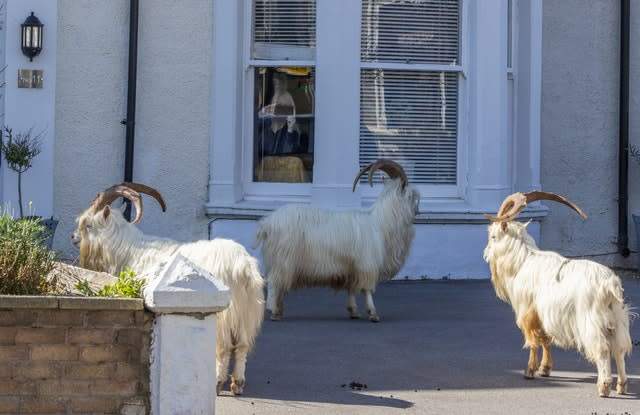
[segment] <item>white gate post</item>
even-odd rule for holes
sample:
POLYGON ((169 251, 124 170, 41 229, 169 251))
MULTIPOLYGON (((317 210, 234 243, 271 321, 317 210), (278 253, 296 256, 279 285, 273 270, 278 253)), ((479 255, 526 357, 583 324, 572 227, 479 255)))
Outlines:
POLYGON ((152 274, 144 276, 149 281, 144 290, 145 306, 156 314, 152 337, 150 373, 151 389, 151 415, 208 415, 215 414, 216 383, 216 313, 223 310, 228 306, 230 298, 229 289, 207 272, 197 266, 179 253, 171 257, 152 274))

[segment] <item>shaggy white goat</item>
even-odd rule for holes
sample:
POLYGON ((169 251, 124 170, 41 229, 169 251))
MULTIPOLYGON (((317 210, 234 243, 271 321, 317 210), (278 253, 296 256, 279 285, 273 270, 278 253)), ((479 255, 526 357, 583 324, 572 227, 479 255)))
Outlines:
POLYGON ((353 191, 362 174, 369 172, 369 183, 372 184, 372 174, 377 170, 382 170, 390 176, 372 207, 367 211, 329 211, 306 205, 286 205, 259 222, 254 249, 261 245, 261 253, 268 285, 267 307, 271 312, 271 320, 279 320, 283 314, 283 297, 291 290, 306 287, 327 286, 337 290, 348 290, 347 308, 352 318, 360 318, 355 297, 358 292, 364 292, 369 319, 374 322, 379 322, 372 295, 378 282, 392 278, 401 268, 409 251, 414 236, 413 221, 417 212, 420 196, 418 191, 409 184, 405 173, 400 165, 390 160, 379 160, 362 169, 354 180, 353 191))
POLYGON ((78 226, 71 240, 80 250, 80 266, 97 271, 102 271, 117 275, 127 265, 138 274, 143 274, 174 253, 178 252, 214 276, 219 277, 230 290, 231 298, 229 307, 217 315, 217 342, 216 346, 217 390, 219 394, 227 378, 230 359, 233 351, 235 363, 231 378, 231 391, 235 394, 242 394, 245 381, 246 358, 253 345, 263 320, 264 308, 263 282, 256 259, 249 255, 243 246, 231 240, 222 239, 204 240, 191 243, 179 243, 170 239, 144 235, 134 224, 140 221, 143 211, 140 193, 153 195, 165 211, 165 203, 162 197, 156 190, 138 183, 122 183, 100 193, 93 201, 91 207, 77 217, 78 226), (127 222, 119 210, 110 208, 109 204, 121 196, 129 199, 135 204, 137 216, 132 223, 127 222))
POLYGON ((540 250, 526 230, 527 225, 513 220, 527 203, 542 199, 556 201, 567 205, 586 218, 583 212, 569 200, 552 193, 536 191, 524 194, 516 193, 505 199, 496 217, 487 216, 493 223, 488 226, 488 242, 484 252, 484 258, 490 265, 492 283, 498 297, 511 305, 515 313, 516 323, 524 335, 526 347, 531 349, 525 377, 532 378, 539 368, 541 376, 549 376, 552 366, 551 345, 576 349, 598 367, 597 389, 600 396, 604 397, 609 395, 612 383, 610 358, 615 358, 618 373, 617 392, 623 394, 627 392, 627 377, 625 369, 625 356, 631 352, 632 346, 629 330, 630 310, 624 303, 622 283, 618 276, 608 268, 593 261, 568 259, 554 252, 540 250), (541 364, 538 360, 537 349, 541 346, 543 350, 541 364))

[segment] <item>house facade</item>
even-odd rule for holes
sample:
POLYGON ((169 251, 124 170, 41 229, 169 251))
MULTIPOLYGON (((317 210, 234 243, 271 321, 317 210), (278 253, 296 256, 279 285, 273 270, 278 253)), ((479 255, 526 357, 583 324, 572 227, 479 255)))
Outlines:
MULTIPOLYGON (((145 200, 145 215, 140 227, 146 232, 181 240, 230 237, 250 248, 257 219, 286 203, 310 204, 333 209, 368 209, 383 186, 378 176, 371 187, 363 180, 352 193, 353 179, 362 166, 380 157, 398 160, 422 195, 412 252, 397 278, 485 278, 490 274, 481 254, 486 242, 486 213, 495 213, 506 194, 537 189, 557 192, 575 201, 591 217, 584 222, 564 206, 532 204, 521 215, 542 247, 575 256, 584 254, 611 265, 634 266, 637 254, 618 254, 618 157, 621 5, 614 1, 454 0, 269 0, 193 0, 186 4, 170 1, 6 0, 2 32, 4 62, 4 124, 14 128, 43 130, 44 149, 24 178, 25 200, 32 201, 36 213, 60 220, 53 246, 68 258, 78 254, 69 243, 76 215, 87 207, 96 193, 128 177, 157 188, 167 200, 168 210, 163 214, 153 200, 145 200), (30 62, 20 51, 20 25, 32 10, 44 24, 43 51, 30 62), (43 71, 42 88, 18 88, 19 69, 43 71), (137 50, 133 77, 130 63, 131 27, 135 27, 137 50), (128 79, 135 79, 134 112, 128 79)), ((640 204, 635 180, 639 167, 630 162, 628 230, 631 251, 637 251, 631 214, 640 204)), ((3 162, 0 195, 5 203, 16 204, 15 174, 3 162)), ((631 53, 630 115, 638 108, 638 56, 631 53)), ((631 45, 640 33, 640 11, 631 8, 631 45)), ((629 130, 632 144, 640 128, 632 115, 629 130)))

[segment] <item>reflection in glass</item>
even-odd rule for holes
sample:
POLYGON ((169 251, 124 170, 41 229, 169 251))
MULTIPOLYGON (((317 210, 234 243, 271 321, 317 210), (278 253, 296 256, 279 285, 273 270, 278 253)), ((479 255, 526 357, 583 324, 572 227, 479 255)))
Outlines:
POLYGON ((312 68, 304 67, 256 67, 255 73, 254 160, 254 182, 274 182, 303 183, 312 181, 313 162, 314 118, 314 74, 312 68))

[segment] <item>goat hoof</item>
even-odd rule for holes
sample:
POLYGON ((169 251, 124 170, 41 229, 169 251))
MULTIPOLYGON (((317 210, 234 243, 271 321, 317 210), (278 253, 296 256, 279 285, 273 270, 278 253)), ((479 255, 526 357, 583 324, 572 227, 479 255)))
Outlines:
POLYGON ((627 390, 628 382, 619 382, 617 383, 616 392, 619 394, 626 394, 627 392, 627 390))
POLYGON ((221 394, 224 383, 223 381, 218 381, 216 387, 216 395, 220 396, 219 395, 221 394))
POLYGON ((280 321, 282 318, 282 314, 276 313, 272 313, 270 317, 271 320, 274 321, 280 321))
POLYGON ((610 393, 611 389, 611 384, 607 382, 606 383, 598 384, 598 392, 600 397, 608 397, 610 393))
POLYGON ((527 379, 534 379, 535 375, 536 369, 530 368, 526 368, 524 373, 524 377, 527 379))
POLYGON ((243 390, 245 382, 244 380, 233 380, 231 384, 231 390, 234 395, 241 395, 243 392, 243 390))
POLYGON ((539 375, 543 377, 549 377, 551 372, 551 367, 549 366, 542 366, 539 371, 539 375))
POLYGON ((380 319, 378 315, 370 315, 369 318, 370 321, 376 323, 380 322, 380 319))
POLYGON ((356 310, 350 307, 347 308, 351 319, 360 319, 360 313, 356 310))

